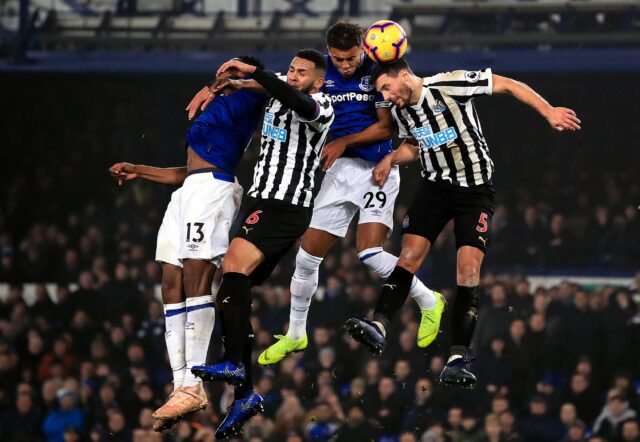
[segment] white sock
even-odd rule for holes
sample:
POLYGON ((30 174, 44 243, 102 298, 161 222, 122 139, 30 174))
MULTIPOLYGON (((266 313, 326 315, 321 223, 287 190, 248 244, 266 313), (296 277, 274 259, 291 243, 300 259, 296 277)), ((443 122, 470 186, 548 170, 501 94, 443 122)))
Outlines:
POLYGON ((436 303, 436 296, 434 292, 423 284, 416 276, 414 276, 410 290, 409 294, 415 301, 418 305, 421 310, 428 309, 426 310, 431 310, 435 307, 436 303))
MULTIPOLYGON (((381 278, 386 279, 389 277, 396 265, 398 258, 382 249, 382 247, 367 248, 358 254, 360 260, 366 265, 378 274, 381 278)), ((416 302, 421 310, 425 309, 432 310, 436 303, 436 298, 434 292, 423 284, 418 278, 414 276, 409 294, 416 302)))
POLYGON ((200 383, 200 379, 194 376, 190 371, 193 366, 205 364, 210 340, 214 326, 215 318, 214 297, 210 295, 186 298, 185 344, 185 352, 186 370, 183 386, 194 386, 200 383))
POLYGON ((323 258, 312 256, 300 248, 296 257, 296 268, 290 284, 291 300, 289 326, 287 336, 292 339, 297 340, 301 339, 306 333, 306 323, 309 309, 312 297, 316 290, 318 285, 319 273, 319 267, 323 258))
POLYGON ((186 310, 185 302, 180 303, 164 304, 165 320, 165 338, 170 364, 173 374, 173 379, 174 389, 178 388, 182 386, 186 370, 185 353, 185 332, 186 310))

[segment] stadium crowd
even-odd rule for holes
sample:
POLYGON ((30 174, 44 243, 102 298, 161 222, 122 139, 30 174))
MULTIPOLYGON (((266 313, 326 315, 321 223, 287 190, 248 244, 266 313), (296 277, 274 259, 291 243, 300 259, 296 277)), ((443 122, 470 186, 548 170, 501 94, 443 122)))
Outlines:
MULTIPOLYGON (((339 242, 322 264, 320 286, 309 315, 310 346, 304 353, 290 356, 277 366, 255 369, 256 391, 266 399, 266 412, 250 420, 244 438, 252 442, 288 441, 464 442, 489 441, 639 441, 637 381, 640 377, 640 315, 637 308, 640 275, 632 289, 580 287, 567 281, 550 289, 532 289, 524 276, 532 270, 640 270, 640 220, 635 202, 640 201, 636 162, 617 162, 629 147, 621 132, 594 133, 577 139, 583 148, 567 166, 568 149, 549 143, 543 132, 532 131, 527 145, 539 145, 541 150, 507 149, 522 142, 518 129, 496 136, 498 206, 493 221, 493 239, 484 269, 482 306, 473 347, 477 357, 472 366, 480 382, 475 390, 444 389, 434 381, 443 366, 450 337, 446 311, 439 339, 424 351, 415 346, 418 312, 411 299, 393 323, 386 350, 380 358, 372 357, 339 329, 346 318, 366 314, 376 301, 381 283, 357 259, 352 235, 339 242), (609 155, 603 156, 600 146, 607 145, 609 155)), ((231 400, 232 391, 219 384, 208 384, 210 407, 163 434, 153 433, 151 414, 172 390, 165 346, 163 308, 157 297, 161 269, 153 260, 156 235, 171 188, 136 181, 117 189, 105 170, 113 161, 137 159, 121 145, 133 138, 123 127, 158 127, 145 162, 167 165, 184 154, 166 155, 182 127, 148 123, 149 115, 163 115, 183 102, 184 96, 154 106, 153 97, 170 88, 150 83, 133 107, 111 97, 132 80, 116 80, 107 87, 102 110, 73 96, 66 112, 56 112, 54 88, 45 88, 32 116, 51 130, 35 130, 10 112, 1 122, 4 142, 12 146, 45 146, 49 135, 72 119, 91 122, 59 137, 56 149, 39 150, 37 163, 30 154, 7 157, 9 149, 1 150, 0 249, 0 283, 8 283, 8 294, 0 300, 0 441, 208 441, 231 400), (34 304, 24 302, 25 283, 36 283, 34 304)), ((257 339, 256 355, 273 341, 272 335, 285 332, 289 308, 288 288, 294 265, 292 252, 263 287, 255 288, 253 323, 257 339)), ((455 253, 450 227, 440 237, 419 276, 451 300, 455 253)), ((402 223, 416 170, 406 169, 395 222, 402 223)), ((208 358, 213 362, 222 353, 218 323, 208 358)), ((625 107, 626 95, 607 96, 610 113, 625 107)), ((399 252, 400 234, 397 228, 388 240, 388 251, 399 252)), ((500 110, 487 114, 485 129, 491 135, 500 110)), ((584 121, 595 121, 600 110, 583 106, 584 121)), ((597 101, 604 89, 594 87, 588 99, 597 101)), ((250 165, 241 181, 247 187, 250 165)))
MULTIPOLYGON (((346 237, 323 262, 320 287, 309 316, 312 345, 302 354, 289 357, 281 365, 256 370, 256 389, 266 400, 266 414, 253 418, 244 435, 253 442, 284 440, 404 441, 571 441, 586 440, 631 441, 638 439, 636 380, 640 371, 640 320, 632 290, 605 288, 590 292, 567 281, 554 288, 532 290, 526 279, 514 276, 495 278, 490 272, 483 278, 483 300, 474 346, 478 358, 473 366, 480 383, 474 391, 444 389, 434 381, 443 364, 449 336, 446 315, 439 340, 422 352, 415 345, 419 310, 409 301, 395 322, 383 357, 375 358, 339 330, 349 316, 366 314, 374 305, 381 284, 357 259, 351 236, 346 237)), ((153 258, 155 228, 163 211, 153 186, 138 185, 123 190, 119 207, 108 213, 93 205, 68 215, 63 223, 35 223, 19 243, 6 231, 0 235, 2 282, 11 282, 8 296, 0 304, 0 437, 2 441, 147 440, 209 440, 233 393, 221 385, 209 384, 211 407, 162 436, 151 431, 151 413, 170 391, 170 371, 165 357, 163 309, 155 294, 162 275, 153 258), (23 282, 36 282, 35 302, 28 306, 23 299, 23 282), (50 290, 44 282, 56 282, 55 290, 50 290), (153 199, 155 208, 144 208, 153 199)), ((272 335, 286 330, 289 297, 287 284, 294 268, 291 255, 276 271, 268 284, 256 289, 253 320, 259 352, 272 342, 272 335)), ((447 259, 450 239, 446 234, 432 263, 447 259)), ((209 358, 214 361, 222 349, 217 328, 209 358)), ((500 236, 508 227, 497 229, 495 247, 499 251, 500 236)), ((434 285, 448 297, 453 295, 446 285, 434 285)), ((390 240, 391 249, 399 247, 396 234, 390 240)), ((397 208, 397 219, 402 220, 404 207, 397 208)), ((597 208, 593 225, 603 217, 597 208)), ((426 273, 438 271, 433 263, 426 273)))

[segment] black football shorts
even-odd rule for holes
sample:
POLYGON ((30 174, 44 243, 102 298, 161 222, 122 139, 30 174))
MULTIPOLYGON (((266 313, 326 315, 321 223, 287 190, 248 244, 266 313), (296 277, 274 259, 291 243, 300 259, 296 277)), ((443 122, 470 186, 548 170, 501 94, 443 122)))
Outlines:
POLYGON ((495 208, 494 197, 495 192, 491 184, 469 187, 455 186, 447 183, 435 182, 423 178, 418 187, 412 204, 403 223, 403 233, 419 235, 429 240, 432 245, 444 227, 450 220, 454 219, 454 229, 457 250, 463 246, 471 246, 479 249, 486 253, 491 231, 491 223, 495 208))
POLYGON ((247 240, 256 246, 265 256, 265 261, 256 268, 250 276, 253 285, 259 285, 267 279, 280 260, 306 231, 311 221, 312 208, 294 205, 280 200, 270 199, 255 199, 251 198, 248 207, 242 216, 239 229, 235 236, 247 240))

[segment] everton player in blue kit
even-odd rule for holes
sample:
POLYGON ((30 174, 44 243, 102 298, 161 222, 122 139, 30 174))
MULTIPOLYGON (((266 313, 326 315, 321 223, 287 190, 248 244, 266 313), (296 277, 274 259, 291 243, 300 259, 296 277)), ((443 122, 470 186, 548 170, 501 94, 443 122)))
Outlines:
MULTIPOLYGON (((279 340, 259 356, 259 364, 266 365, 277 363, 290 353, 304 350, 307 346, 306 322, 311 299, 317 288, 319 268, 323 258, 338 239, 344 237, 354 216, 359 213, 357 236, 357 249, 360 260, 385 280, 395 268, 397 258, 383 250, 382 246, 393 226, 393 210, 400 183, 399 169, 395 168, 383 186, 375 185, 371 174, 376 164, 392 150, 391 140, 393 125, 389 106, 375 90, 370 78, 374 65, 361 48, 363 33, 357 24, 339 22, 327 31, 328 66, 323 91, 331 97, 336 116, 331 128, 332 141, 323 150, 325 176, 315 202, 311 223, 301 240, 301 246, 296 257, 296 268, 290 284, 291 298, 289 329, 285 336, 275 336, 279 340)), ((417 340, 420 347, 427 347, 437 335, 444 302, 441 295, 428 289, 415 277, 411 287, 411 295, 419 305, 422 317, 417 340)), ((376 341, 365 343, 375 351, 382 350, 376 341)))
MULTIPOLYGON (((173 193, 158 234, 156 260, 162 263, 163 272, 162 293, 165 312, 166 342, 173 375, 174 390, 167 402, 152 415, 158 420, 153 429, 160 430, 169 427, 184 415, 206 407, 207 399, 201 380, 191 373, 192 366, 204 364, 215 320, 214 299, 211 292, 213 276, 229 246, 229 230, 239 208, 243 191, 234 176, 238 164, 255 131, 262 116, 262 111, 268 97, 262 92, 244 90, 232 95, 220 95, 194 122, 187 132, 187 167, 161 168, 117 162, 109 171, 121 183, 138 177, 157 182, 183 186, 173 193)), ((239 57, 245 63, 262 67, 253 57, 239 57)), ((251 390, 248 383, 242 387, 251 390)))

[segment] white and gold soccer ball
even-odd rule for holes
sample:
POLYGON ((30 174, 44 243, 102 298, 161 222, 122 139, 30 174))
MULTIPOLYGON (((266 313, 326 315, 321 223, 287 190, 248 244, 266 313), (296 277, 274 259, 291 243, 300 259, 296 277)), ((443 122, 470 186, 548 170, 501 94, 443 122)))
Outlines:
POLYGON ((364 42, 364 48, 368 56, 377 63, 391 63, 401 58, 406 52, 408 42, 406 34, 404 30, 398 23, 388 20, 381 20, 371 25, 365 33, 364 42))

